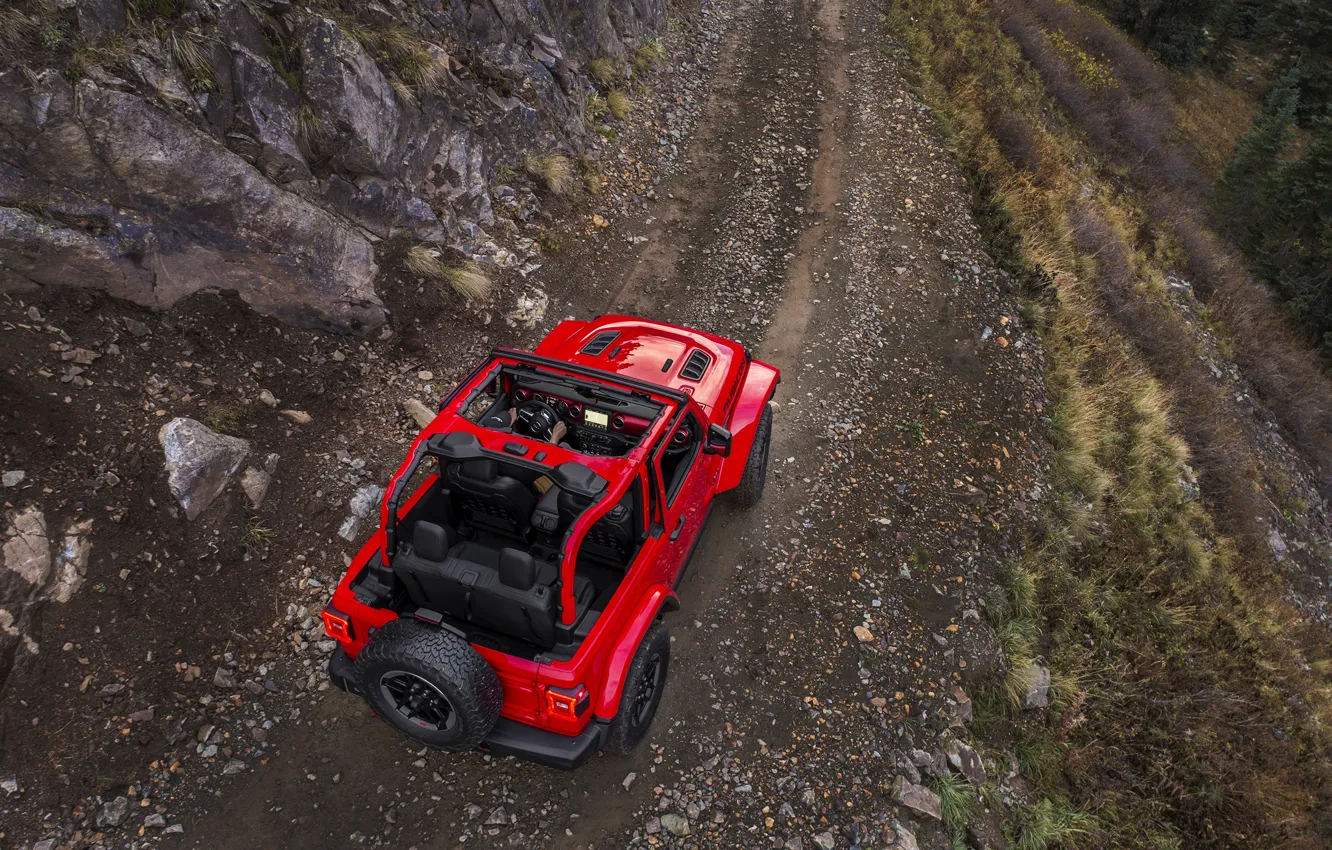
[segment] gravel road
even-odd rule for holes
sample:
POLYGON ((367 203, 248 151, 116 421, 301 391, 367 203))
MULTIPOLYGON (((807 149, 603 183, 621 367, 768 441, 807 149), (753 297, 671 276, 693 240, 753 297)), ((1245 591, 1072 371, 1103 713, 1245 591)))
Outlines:
MULTIPOLYGON (((969 759, 966 690, 998 664, 998 646, 984 609, 1004 556, 1017 546, 1041 470, 1041 353, 1003 276, 983 252, 964 183, 925 107, 912 96, 876 3, 845 0, 736 0, 706 19, 721 42, 696 126, 648 203, 631 204, 548 261, 540 276, 553 297, 547 320, 622 310, 735 336, 782 369, 767 495, 755 510, 717 509, 681 589, 682 610, 667 619, 675 645, 666 697, 649 738, 632 757, 599 757, 572 774, 511 760, 415 750, 353 698, 330 690, 251 730, 257 742, 236 774, 163 822, 185 824, 161 846, 212 848, 443 847, 677 847, 816 848, 951 846, 938 822, 897 779, 920 783, 947 758, 969 759)), ((451 347, 403 330, 420 363, 477 352, 505 334, 474 326, 459 327, 451 347)), ((397 463, 400 444, 346 427, 343 465, 383 453, 353 484, 397 463)), ((342 421, 393 410, 402 392, 391 381, 367 384, 342 421)), ((973 764, 1006 795, 1020 779, 982 756, 973 764)), ((280 591, 251 616, 253 634, 289 601, 280 591)), ((310 602, 324 592, 308 573, 291 579, 310 602)), ((135 838, 121 832, 105 843, 127 846, 135 838)))
POLYGON ((717 511, 682 587, 682 611, 670 619, 675 663, 665 703, 646 745, 631 758, 602 757, 572 775, 509 760, 415 752, 352 698, 329 696, 280 745, 279 754, 192 830, 199 847, 346 845, 533 847, 880 847, 918 831, 921 846, 945 839, 929 817, 912 817, 891 798, 893 779, 907 773, 911 749, 932 750, 958 707, 952 691, 990 670, 998 647, 982 613, 1000 561, 1020 530, 1039 455, 1040 354, 1001 278, 982 251, 963 182, 942 148, 928 113, 908 91, 871 4, 755 0, 737 5, 706 107, 679 174, 658 188, 659 200, 558 260, 550 277, 624 283, 606 303, 584 305, 581 312, 632 311, 740 338, 782 369, 769 491, 753 512, 717 511))

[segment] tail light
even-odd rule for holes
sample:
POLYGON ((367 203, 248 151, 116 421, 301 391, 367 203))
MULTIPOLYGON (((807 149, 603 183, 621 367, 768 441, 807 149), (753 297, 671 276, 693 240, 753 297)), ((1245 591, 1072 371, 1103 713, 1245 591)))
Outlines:
POLYGON ((343 642, 351 641, 353 634, 350 618, 336 609, 330 604, 323 610, 321 615, 324 623, 326 633, 333 639, 343 642))
POLYGON ((576 719, 590 706, 590 695, 586 687, 580 684, 574 688, 568 689, 552 687, 546 687, 546 703, 547 713, 554 716, 576 719))

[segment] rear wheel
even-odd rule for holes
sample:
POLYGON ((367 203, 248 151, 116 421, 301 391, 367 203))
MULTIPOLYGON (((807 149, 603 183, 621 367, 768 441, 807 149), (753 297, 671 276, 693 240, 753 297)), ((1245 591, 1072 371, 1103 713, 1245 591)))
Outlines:
POLYGON ((453 751, 474 749, 498 721, 503 689, 493 669, 459 635, 413 620, 397 619, 382 627, 356 658, 354 670, 360 688, 371 708, 385 721, 413 739, 433 748, 453 751))
POLYGON ((766 473, 768 464, 772 425, 772 411, 771 404, 766 404, 756 427, 755 435, 741 480, 733 491, 733 497, 738 504, 744 507, 749 507, 758 503, 762 496, 766 480, 766 473))
POLYGON ((628 669, 618 711, 609 728, 604 749, 622 754, 631 752, 645 737, 661 701, 669 665, 670 641, 668 630, 659 623, 654 623, 645 635, 628 669))

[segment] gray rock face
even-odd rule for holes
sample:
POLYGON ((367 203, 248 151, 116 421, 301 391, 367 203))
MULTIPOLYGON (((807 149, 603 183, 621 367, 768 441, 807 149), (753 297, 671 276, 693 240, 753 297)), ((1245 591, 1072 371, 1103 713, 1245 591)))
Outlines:
POLYGON ((40 651, 35 626, 45 605, 50 601, 68 602, 83 583, 91 552, 92 518, 77 521, 66 530, 58 550, 53 553, 46 517, 38 508, 31 506, 8 512, 0 523, 0 612, 0 689, 23 653, 34 656, 40 651))
POLYGON ((18 290, 60 285, 95 288, 153 308, 166 308, 196 291, 233 291, 256 310, 294 324, 365 332, 383 323, 386 314, 374 286, 378 271, 373 242, 401 231, 418 241, 447 245, 482 258, 493 218, 491 193, 501 163, 517 170, 528 153, 582 153, 593 135, 583 118, 587 83, 579 70, 594 56, 625 54, 626 43, 665 25, 666 0, 498 0, 482 3, 372 5, 359 12, 355 29, 294 4, 221 0, 199 7, 197 41, 212 73, 207 85, 177 63, 158 35, 125 27, 125 0, 77 0, 78 26, 85 37, 120 30, 128 55, 115 72, 95 65, 72 84, 60 68, 0 66, 0 288, 18 290), (367 48, 376 34, 392 28, 414 35, 413 56, 432 56, 442 83, 409 89, 388 50, 367 48), (454 75, 442 44, 463 46, 469 73, 454 75), (256 9, 273 19, 261 27, 256 9))
POLYGON ((164 451, 170 491, 190 520, 196 519, 224 490, 249 453, 251 445, 245 440, 216 433, 196 420, 178 416, 159 429, 158 438, 164 451))

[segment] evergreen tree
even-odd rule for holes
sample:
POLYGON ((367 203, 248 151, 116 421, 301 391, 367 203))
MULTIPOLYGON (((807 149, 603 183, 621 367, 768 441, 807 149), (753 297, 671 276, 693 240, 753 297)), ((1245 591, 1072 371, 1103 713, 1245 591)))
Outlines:
POLYGON ((1243 137, 1215 184, 1212 200, 1217 213, 1223 223, 1247 247, 1251 247, 1257 234, 1254 229, 1262 224, 1261 210, 1270 196, 1270 185, 1278 162, 1285 149, 1299 104, 1299 75, 1293 71, 1283 77, 1269 95, 1250 132, 1243 137))

